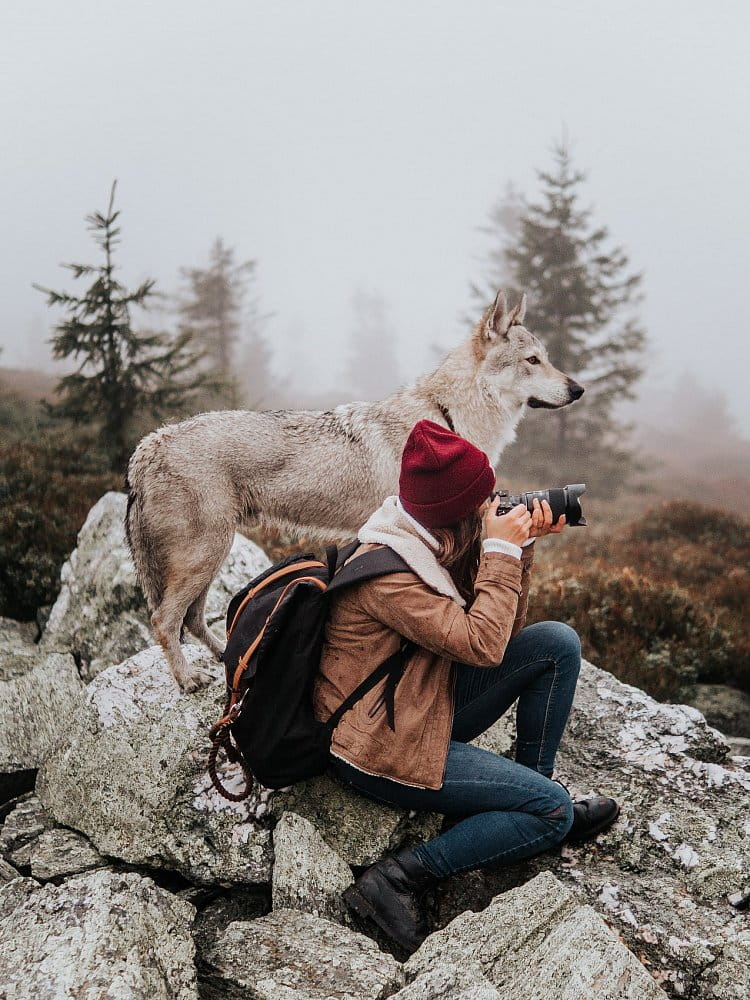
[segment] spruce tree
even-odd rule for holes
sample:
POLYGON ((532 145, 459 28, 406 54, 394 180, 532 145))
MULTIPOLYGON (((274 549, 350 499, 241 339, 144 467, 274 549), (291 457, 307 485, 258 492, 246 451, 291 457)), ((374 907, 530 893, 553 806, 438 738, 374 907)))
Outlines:
POLYGON ((190 335, 184 332, 173 338, 158 332, 135 332, 131 318, 133 308, 147 309, 156 292, 154 279, 147 279, 131 291, 115 275, 114 253, 120 241, 119 210, 114 209, 116 182, 112 186, 107 213, 95 212, 87 216, 88 226, 104 257, 97 265, 65 264, 76 279, 93 277, 93 283, 80 295, 34 286, 45 294, 49 305, 62 307, 66 316, 55 328, 51 343, 55 360, 74 359, 78 368, 61 379, 56 390, 61 399, 48 407, 53 416, 97 427, 100 441, 113 471, 124 471, 135 440, 141 431, 144 413, 157 420, 171 414, 184 414, 194 392, 210 383, 209 377, 194 370, 200 356, 193 350, 190 335))
POLYGON ((645 345, 645 334, 636 317, 641 275, 631 272, 625 250, 611 245, 607 227, 593 223, 591 210, 581 206, 581 185, 586 175, 573 168, 567 146, 559 143, 554 149, 553 169, 537 172, 542 190, 537 202, 506 198, 493 214, 490 227, 496 243, 490 253, 487 285, 471 289, 482 307, 491 301, 498 287, 505 287, 511 298, 526 290, 529 302, 526 324, 545 344, 552 364, 581 383, 587 391, 578 403, 556 410, 530 410, 519 426, 516 442, 504 452, 500 465, 501 478, 550 485, 586 480, 595 495, 613 497, 639 466, 637 456, 626 440, 630 427, 617 418, 616 405, 622 400, 634 398, 633 387, 642 372, 638 362, 645 345))
POLYGON ((235 249, 226 246, 218 237, 211 248, 207 268, 181 268, 186 287, 178 303, 181 329, 192 334, 205 352, 205 365, 214 376, 218 387, 215 402, 232 407, 239 405, 242 388, 251 405, 257 405, 267 393, 270 376, 270 350, 261 332, 262 319, 253 291, 256 275, 256 261, 235 262, 235 249))

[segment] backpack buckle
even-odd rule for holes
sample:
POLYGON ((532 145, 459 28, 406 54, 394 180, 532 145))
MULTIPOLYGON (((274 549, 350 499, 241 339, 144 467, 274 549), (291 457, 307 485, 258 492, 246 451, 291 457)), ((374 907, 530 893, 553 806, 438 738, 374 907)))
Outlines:
POLYGON ((242 696, 231 708, 228 714, 228 717, 230 724, 236 721, 241 712, 243 703, 247 693, 247 688, 245 692, 242 696))

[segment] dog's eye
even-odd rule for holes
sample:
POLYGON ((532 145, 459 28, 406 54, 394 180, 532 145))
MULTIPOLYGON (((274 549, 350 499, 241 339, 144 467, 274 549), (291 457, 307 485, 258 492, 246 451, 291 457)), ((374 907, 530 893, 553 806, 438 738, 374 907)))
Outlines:
POLYGON ((528 363, 529 363, 533 365, 539 364, 540 362, 537 356, 531 356, 525 359, 528 363))

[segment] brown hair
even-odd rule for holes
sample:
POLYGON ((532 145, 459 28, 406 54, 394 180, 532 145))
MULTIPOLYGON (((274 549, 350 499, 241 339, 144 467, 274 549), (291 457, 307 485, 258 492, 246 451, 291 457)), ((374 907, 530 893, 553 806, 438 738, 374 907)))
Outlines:
POLYGON ((440 545, 435 554, 437 561, 446 568, 461 596, 470 604, 474 597, 474 585, 478 569, 481 552, 482 518, 479 511, 475 511, 450 528, 431 528, 431 532, 440 545))

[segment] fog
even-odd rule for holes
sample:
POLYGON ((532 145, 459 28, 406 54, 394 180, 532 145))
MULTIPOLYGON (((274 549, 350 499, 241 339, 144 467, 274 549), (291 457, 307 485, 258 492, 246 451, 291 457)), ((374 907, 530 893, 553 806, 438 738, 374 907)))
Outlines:
POLYGON ((551 143, 567 135, 576 165, 589 173, 584 190, 597 222, 605 223, 646 279, 642 318, 651 338, 642 390, 644 408, 689 375, 727 405, 727 419, 750 435, 750 394, 745 389, 750 299, 747 294, 750 152, 747 51, 750 7, 736 0, 707 5, 674 0, 519 4, 491 2, 226 2, 210 5, 189 0, 109 2, 39 0, 4 6, 0 36, 1 218, 0 364, 36 367, 48 365, 46 339, 54 319, 32 281, 57 288, 72 282, 59 263, 96 259, 83 216, 105 204, 115 176, 124 235, 119 260, 129 282, 153 275, 165 292, 177 289, 179 267, 203 265, 216 235, 258 264, 258 290, 279 375, 319 387, 339 386, 344 399, 358 293, 385 302, 404 379, 430 364, 433 344, 450 347, 463 335, 471 280, 480 276, 486 241, 479 230, 509 181, 532 198, 536 192, 535 168, 549 166, 551 143))

